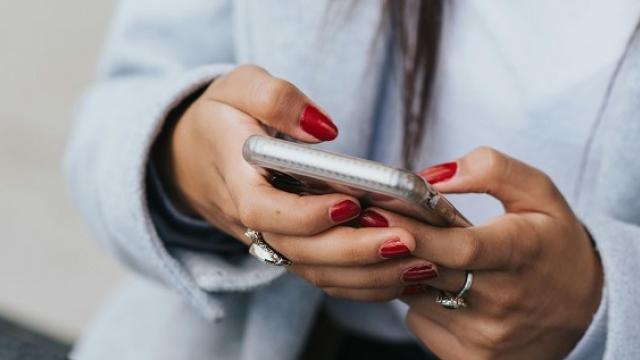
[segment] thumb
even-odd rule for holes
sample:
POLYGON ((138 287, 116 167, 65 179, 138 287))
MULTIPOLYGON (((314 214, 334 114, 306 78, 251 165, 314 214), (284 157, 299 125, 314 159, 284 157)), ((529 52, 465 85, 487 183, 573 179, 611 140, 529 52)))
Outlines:
POLYGON ((456 161, 432 166, 418 174, 424 178, 442 193, 486 193, 501 201, 507 212, 531 211, 546 212, 552 207, 565 209, 567 205, 560 193, 548 176, 539 170, 489 147, 479 147, 456 161))
POLYGON ((305 94, 292 84, 282 79, 274 77, 262 68, 251 65, 243 65, 214 81, 207 90, 206 95, 208 99, 224 103, 237 109, 249 115, 263 124, 298 140, 315 143, 322 141, 329 141, 335 139, 338 134, 338 129, 325 113, 318 109, 305 94))

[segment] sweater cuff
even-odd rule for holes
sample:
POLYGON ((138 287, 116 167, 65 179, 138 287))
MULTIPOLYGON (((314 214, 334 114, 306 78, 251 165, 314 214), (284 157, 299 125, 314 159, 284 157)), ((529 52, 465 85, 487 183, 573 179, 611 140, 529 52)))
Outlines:
POLYGON ((171 253, 188 272, 199 287, 203 290, 211 292, 228 291, 243 291, 250 290, 257 285, 263 284, 271 281, 284 273, 284 269, 266 266, 249 256, 245 245, 213 227, 203 219, 193 217, 185 214, 175 207, 164 188, 152 162, 148 166, 149 171, 147 175, 147 196, 149 200, 149 212, 159 237, 171 253))
POLYGON ((200 252, 206 252, 223 255, 232 255, 246 253, 246 246, 233 238, 215 228, 203 219, 185 214, 174 205, 164 186, 153 161, 149 161, 146 179, 147 186, 146 190, 150 215, 160 238, 168 248, 188 250, 200 252))
POLYGON ((233 292, 249 291, 266 284, 286 273, 283 268, 273 267, 257 261, 246 252, 246 246, 234 240, 230 241, 227 235, 216 230, 206 222, 180 213, 171 202, 167 193, 162 194, 161 184, 154 181, 154 173, 148 173, 152 162, 149 153, 158 135, 165 124, 171 111, 197 91, 221 74, 230 70, 233 65, 226 66, 216 65, 195 70, 182 78, 180 84, 174 88, 173 96, 169 96, 169 101, 164 101, 164 111, 160 111, 161 117, 155 121, 148 147, 143 169, 144 195, 143 210, 146 223, 150 225, 150 245, 155 249, 154 263, 163 269, 161 278, 186 295, 188 300, 208 318, 214 320, 221 319, 224 315, 224 308, 221 296, 233 292), (176 223, 183 227, 178 232, 168 228, 176 223), (210 247, 207 251, 188 249, 190 246, 203 247, 210 247), (149 191, 148 186, 155 187, 157 198, 149 197, 154 190, 149 191), (183 246, 171 246, 171 242, 183 246))
POLYGON ((580 341, 566 358, 568 360, 597 359, 603 358, 605 345, 607 336, 607 317, 608 305, 606 293, 607 289, 604 285, 602 292, 602 298, 598 309, 594 315, 592 322, 580 341))

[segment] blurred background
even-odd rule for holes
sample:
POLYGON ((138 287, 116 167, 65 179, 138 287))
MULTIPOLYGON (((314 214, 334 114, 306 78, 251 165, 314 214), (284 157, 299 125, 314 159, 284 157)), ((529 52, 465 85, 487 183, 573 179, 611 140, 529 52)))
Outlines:
POLYGON ((84 1, 80 0, 27 0, 23 1, 0 1, 0 283, 0 318, 8 318, 66 342, 73 342, 115 284, 124 276, 124 271, 92 240, 71 203, 61 172, 61 158, 70 126, 73 104, 92 80, 96 63, 112 10, 112 2, 105 0, 84 1))

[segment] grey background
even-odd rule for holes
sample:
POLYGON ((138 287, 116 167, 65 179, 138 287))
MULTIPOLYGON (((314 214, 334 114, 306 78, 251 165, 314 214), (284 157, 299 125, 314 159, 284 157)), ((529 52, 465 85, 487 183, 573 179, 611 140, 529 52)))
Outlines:
POLYGON ((0 315, 26 323, 62 339, 71 340, 76 337, 108 293, 125 272, 92 240, 71 203, 61 175, 61 157, 70 124, 72 107, 84 88, 90 84, 112 9, 112 2, 104 0, 28 0, 24 1, 0 1, 0 315))

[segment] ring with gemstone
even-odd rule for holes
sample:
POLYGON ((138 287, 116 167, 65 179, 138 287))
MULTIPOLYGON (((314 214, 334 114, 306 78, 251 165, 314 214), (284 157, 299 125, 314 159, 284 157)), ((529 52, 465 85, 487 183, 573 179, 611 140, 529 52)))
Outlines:
POLYGON ((473 283, 473 272, 467 269, 465 277, 465 283, 460 291, 455 295, 452 294, 446 291, 441 290, 439 294, 436 298, 435 302, 447 309, 452 309, 454 310, 468 306, 464 298, 464 297, 468 292, 470 290, 473 283))
POLYGON ((270 265, 279 266, 288 266, 292 265, 292 262, 284 256, 275 250, 265 241, 263 236, 260 232, 247 228, 244 235, 249 238, 252 242, 249 248, 249 253, 257 259, 262 261, 270 265))

